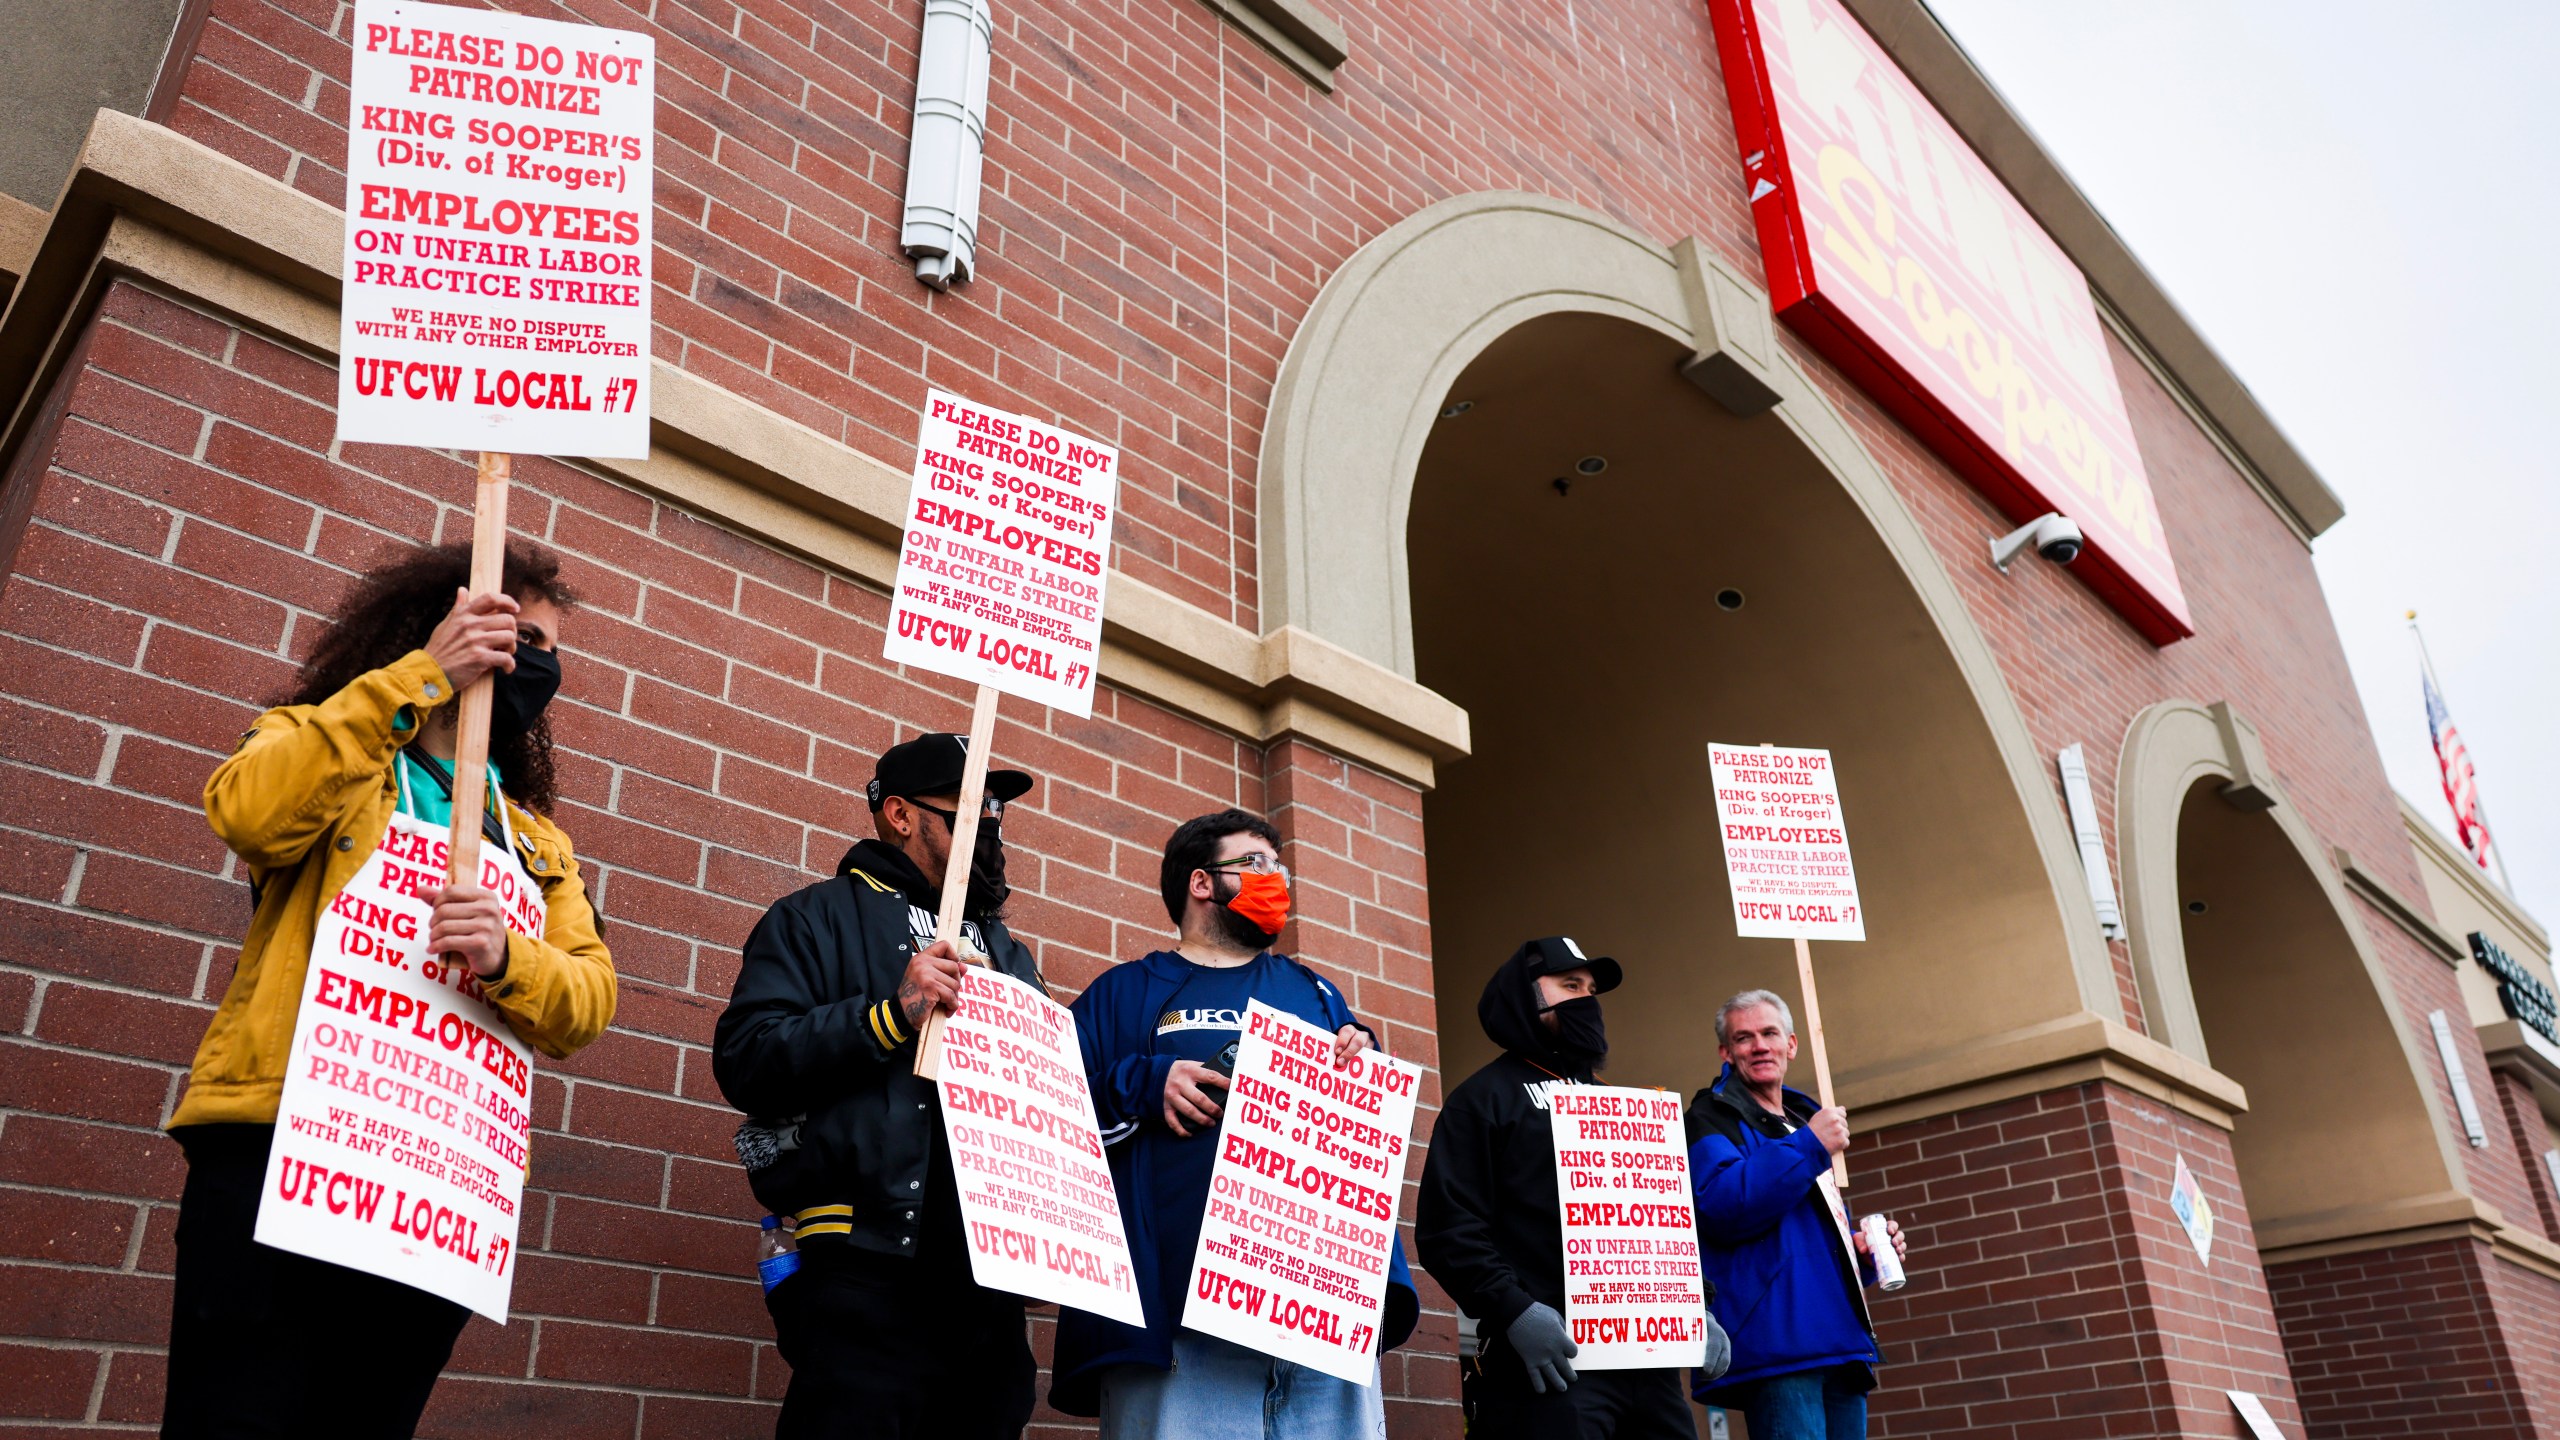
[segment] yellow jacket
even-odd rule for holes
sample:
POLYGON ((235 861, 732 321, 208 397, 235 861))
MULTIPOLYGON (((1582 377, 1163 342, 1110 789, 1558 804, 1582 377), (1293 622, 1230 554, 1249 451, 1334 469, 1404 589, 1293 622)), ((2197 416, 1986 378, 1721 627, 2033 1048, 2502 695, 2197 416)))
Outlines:
MULTIPOLYGON (((274 1122, 317 919, 379 846, 397 802, 392 767, 400 747, 419 732, 426 713, 453 698, 453 688, 436 662, 421 650, 358 678, 319 705, 281 707, 265 712, 206 783, 205 806, 210 827, 248 866, 259 896, 234 976, 193 1060, 190 1084, 169 1125, 225 1122, 274 1122), (394 723, 405 709, 415 721, 403 732, 394 723)), ((615 1011, 616 978, 567 837, 548 821, 508 802, 521 860, 544 892, 548 920, 540 940, 510 933, 507 968, 487 993, 520 1039, 543 1054, 562 1058, 599 1037, 615 1011)))

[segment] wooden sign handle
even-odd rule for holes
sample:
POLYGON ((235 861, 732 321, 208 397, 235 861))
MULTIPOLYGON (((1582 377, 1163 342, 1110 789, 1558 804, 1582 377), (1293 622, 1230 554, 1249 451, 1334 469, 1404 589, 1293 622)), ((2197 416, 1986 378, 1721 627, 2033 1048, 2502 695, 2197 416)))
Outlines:
MULTIPOLYGON (((447 880, 449 884, 477 883, 494 673, 481 676, 460 694, 447 880)), ((497 592, 503 583, 512 456, 484 450, 478 457, 469 588, 472 595, 497 592)))
MULTIPOLYGON (((935 939, 939 942, 959 940, 977 832, 982 809, 999 693, 993 686, 981 684, 976 694, 967 744, 957 818, 952 828, 951 850, 944 878, 935 939)), ((939 1009, 928 1014, 918 1037, 913 1073, 925 1079, 937 1079, 945 1015, 939 1009)))
MULTIPOLYGON (((1793 941, 1798 966, 1806 1031, 1810 1039, 1819 1099, 1826 1109, 1835 1105, 1832 1082, 1808 941, 1799 935, 1793 941)), ((1848 1184, 1844 1153, 1832 1156, 1832 1173, 1835 1185, 1844 1190, 1848 1184)))

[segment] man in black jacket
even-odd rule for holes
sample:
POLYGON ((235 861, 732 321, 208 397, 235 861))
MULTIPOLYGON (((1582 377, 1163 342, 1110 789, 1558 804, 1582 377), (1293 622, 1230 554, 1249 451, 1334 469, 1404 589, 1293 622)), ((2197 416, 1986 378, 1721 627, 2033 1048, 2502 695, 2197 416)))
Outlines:
MULTIPOLYGON (((935 1087, 912 1073, 914 1040, 929 1012, 953 1010, 963 972, 953 946, 933 939, 956 813, 966 743, 956 735, 931 733, 882 754, 867 793, 877 838, 855 844, 831 879, 777 900, 749 937, 730 1003, 716 1026, 713 1073, 725 1097, 751 1117, 738 1139, 756 1197, 775 1213, 795 1217, 802 1266, 765 1296, 791 1372, 776 1439, 857 1434, 885 1439, 1019 1437, 1034 1403, 1034 1367, 1020 1298, 975 1284, 935 1087)), ((999 970, 1039 986, 1035 961, 998 918, 1008 894, 999 826, 1004 807, 1033 786, 1027 773, 990 770, 970 873, 962 943, 999 970)))
MULTIPOLYGON (((1591 1083, 1608 1050, 1598 995, 1618 987, 1623 973, 1615 959, 1586 956, 1570 937, 1550 937, 1527 942, 1491 977, 1477 1007, 1484 1032, 1506 1052, 1448 1093, 1434 1128, 1420 1190, 1415 1239, 1419 1258, 1485 1336, 1469 1440, 1696 1440, 1695 1422, 1676 1369, 1613 1370, 1577 1375, 1570 1360, 1579 1351, 1565 1329, 1562 1227, 1548 1096, 1556 1087, 1591 1083)), ((1720 1375, 1728 1348, 1710 1316, 1707 1362, 1720 1375)))

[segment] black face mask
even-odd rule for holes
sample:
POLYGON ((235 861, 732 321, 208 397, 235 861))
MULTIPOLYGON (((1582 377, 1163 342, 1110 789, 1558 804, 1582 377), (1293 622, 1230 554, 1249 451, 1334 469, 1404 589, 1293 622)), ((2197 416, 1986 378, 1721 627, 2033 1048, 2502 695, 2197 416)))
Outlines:
POLYGON ((1582 996, 1565 1000, 1543 1008, 1539 1013, 1555 1015, 1554 1043, 1560 1051, 1594 1065, 1606 1057, 1608 1049, 1601 1003, 1596 997, 1582 996))
POLYGON ((1011 893, 1006 877, 1006 858, 1000 835, 1001 820, 991 817, 981 817, 976 832, 971 860, 966 908, 973 915, 991 918, 999 914, 1011 893))
POLYGON ((503 736, 520 736, 531 730, 559 689, 562 676, 561 665, 556 653, 520 644, 515 652, 515 668, 510 672, 492 673, 492 732, 503 736))

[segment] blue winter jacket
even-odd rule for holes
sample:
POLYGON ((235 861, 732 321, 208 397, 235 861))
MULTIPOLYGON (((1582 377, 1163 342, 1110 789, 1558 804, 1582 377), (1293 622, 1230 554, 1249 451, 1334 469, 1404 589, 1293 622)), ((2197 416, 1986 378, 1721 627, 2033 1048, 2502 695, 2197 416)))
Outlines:
POLYGON ((1845 1365, 1872 1366, 1880 1360, 1862 1290, 1873 1279, 1871 1261, 1852 1262, 1834 1222, 1826 1216, 1817 1180, 1830 1166, 1830 1154, 1804 1124, 1818 1109, 1817 1101, 1791 1089, 1782 1092, 1793 1133, 1746 1092, 1728 1064, 1686 1113, 1690 1163, 1705 1277, 1712 1287, 1714 1312, 1733 1344, 1732 1366, 1719 1381, 1695 1385, 1696 1399, 1710 1405, 1739 1405, 1738 1387, 1770 1376, 1845 1365))
MULTIPOLYGON (((1155 1052, 1155 1026, 1191 973, 1185 961, 1164 951, 1105 970, 1073 1003, 1086 1071, 1129 1241, 1137 1290, 1150 1323, 1140 1329, 1069 1307, 1060 1309, 1050 1401, 1066 1414, 1090 1416, 1100 1413, 1100 1374, 1113 1364, 1134 1363, 1167 1369, 1180 1313, 1163 1314, 1165 1277, 1157 1273, 1157 1222, 1150 1199, 1154 1192, 1148 1135, 1164 1135, 1163 1093, 1174 1057, 1155 1052)), ((1392 1251, 1380 1335, 1380 1356, 1408 1339, 1419 1317, 1418 1297, 1399 1238, 1392 1251)), ((1324 1029, 1333 1030, 1359 1022, 1334 985, 1294 958, 1275 956, 1304 973, 1325 1003, 1324 1029)))

